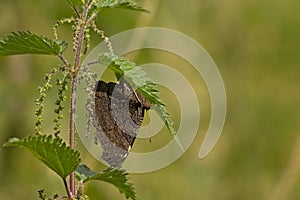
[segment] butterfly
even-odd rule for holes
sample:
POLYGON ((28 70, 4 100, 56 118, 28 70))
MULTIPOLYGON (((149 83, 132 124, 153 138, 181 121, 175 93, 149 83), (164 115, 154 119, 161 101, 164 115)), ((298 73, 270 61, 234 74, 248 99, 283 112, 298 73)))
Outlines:
POLYGON ((132 88, 128 82, 121 78, 118 83, 111 82, 107 83, 101 80, 98 81, 95 88, 95 114, 96 142, 101 144, 103 151, 101 158, 105 161, 112 167, 120 167, 127 157, 129 152, 131 149, 136 138, 137 133, 143 121, 145 112, 151 108, 150 104, 143 95, 132 88))

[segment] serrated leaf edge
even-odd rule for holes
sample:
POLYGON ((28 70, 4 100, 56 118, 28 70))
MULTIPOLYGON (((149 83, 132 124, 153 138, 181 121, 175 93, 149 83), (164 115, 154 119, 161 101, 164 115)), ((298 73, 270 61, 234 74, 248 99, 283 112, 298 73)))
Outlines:
MULTIPOLYGON (((53 167, 54 164, 54 166, 58 163, 54 163, 48 162, 47 157, 46 158, 40 154, 35 150, 34 149, 27 146, 26 144, 30 144, 30 142, 32 146, 35 146, 37 142, 50 144, 57 145, 58 148, 62 148, 67 152, 71 154, 75 157, 77 157, 77 163, 78 163, 76 167, 74 165, 74 170, 76 169, 79 164, 81 160, 80 157, 80 153, 77 151, 72 149, 63 142, 61 138, 56 137, 53 139, 52 135, 41 135, 43 136, 37 135, 31 135, 31 136, 21 139, 14 137, 15 138, 11 138, 2 146, 7 147, 11 147, 16 146, 20 148, 24 149, 28 151, 38 159, 48 166, 48 167, 56 173, 61 177, 64 178, 70 174, 61 174, 59 173, 65 170, 61 170, 65 167, 59 165, 60 171, 54 169, 58 167, 53 167)), ((61 156, 57 156, 60 160, 59 164, 65 162, 61 160, 61 156)), ((45 148, 43 146, 39 148, 43 148, 44 154, 47 155, 45 148)))

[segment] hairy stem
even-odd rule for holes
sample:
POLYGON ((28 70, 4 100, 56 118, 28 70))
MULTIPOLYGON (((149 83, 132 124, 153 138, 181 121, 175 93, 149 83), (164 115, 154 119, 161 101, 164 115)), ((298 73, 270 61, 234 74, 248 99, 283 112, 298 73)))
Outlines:
MULTIPOLYGON (((88 12, 90 8, 90 5, 87 5, 84 9, 82 17, 83 23, 82 25, 81 23, 80 31, 78 39, 78 44, 77 48, 75 52, 75 59, 73 68, 71 70, 73 74, 72 79, 71 101, 70 114, 70 123, 69 144, 72 149, 75 149, 75 124, 76 104, 76 96, 77 78, 77 74, 79 70, 80 66, 80 61, 82 49, 84 38, 85 30, 87 26, 87 22, 88 12)), ((75 195, 75 177, 74 173, 75 172, 71 173, 69 177, 70 183, 70 195, 73 196, 75 195)))
POLYGON ((79 71, 80 63, 81 54, 83 43, 84 38, 84 34, 87 24, 87 18, 89 7, 90 6, 86 7, 85 8, 83 14, 83 22, 85 23, 83 23, 80 31, 78 40, 78 44, 75 55, 74 67, 73 69, 74 73, 77 73, 78 69, 79 71))
MULTIPOLYGON (((71 99, 70 119, 70 125, 69 144, 72 149, 76 148, 75 147, 75 120, 76 96, 76 86, 77 78, 76 74, 73 74, 72 81, 71 99)), ((75 177, 74 172, 70 174, 70 191, 72 195, 75 195, 75 177)))

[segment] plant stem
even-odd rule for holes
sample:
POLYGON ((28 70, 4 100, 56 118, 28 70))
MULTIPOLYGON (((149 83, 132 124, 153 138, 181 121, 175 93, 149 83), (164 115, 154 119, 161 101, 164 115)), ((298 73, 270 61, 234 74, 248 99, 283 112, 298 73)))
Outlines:
POLYGON ((73 69, 74 73, 78 73, 76 72, 78 71, 80 66, 80 62, 82 47, 84 38, 84 34, 87 24, 87 19, 88 11, 89 7, 86 7, 83 12, 83 22, 85 23, 83 23, 80 31, 78 40, 78 44, 75 55, 74 67, 73 69))
MULTIPOLYGON (((84 9, 82 19, 84 23, 81 25, 78 40, 78 45, 75 54, 75 59, 73 68, 70 70, 73 72, 72 79, 71 101, 70 114, 70 123, 69 144, 72 149, 75 149, 75 124, 76 104, 76 98, 77 78, 77 74, 79 70, 80 66, 80 61, 83 43, 84 39, 84 35, 87 24, 87 20, 88 12, 90 8, 90 5, 87 5, 84 9)), ((74 172, 72 172, 69 177, 70 185, 70 194, 69 194, 71 197, 75 195, 75 177, 74 172)), ((71 200, 70 197, 69 200, 71 200)))
POLYGON ((58 58, 64 63, 65 67, 69 67, 70 66, 68 62, 64 57, 62 54, 58 54, 58 58))
MULTIPOLYGON (((77 78, 76 74, 73 74, 72 79, 72 84, 71 97, 71 101, 70 118, 70 126, 69 143, 70 146, 73 150, 75 147, 75 114, 76 108, 75 110, 76 104, 76 83, 77 78)), ((71 195, 75 195, 75 176, 73 171, 70 175, 70 189, 71 195)))
POLYGON ((64 187, 65 187, 67 194, 69 200, 73 199, 72 198, 69 191, 66 179, 64 177, 63 179, 64 187))

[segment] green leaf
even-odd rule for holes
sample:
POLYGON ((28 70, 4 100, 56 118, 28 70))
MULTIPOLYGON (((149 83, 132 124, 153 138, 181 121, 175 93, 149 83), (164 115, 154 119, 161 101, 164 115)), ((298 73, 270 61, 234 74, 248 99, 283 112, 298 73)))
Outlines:
POLYGON ((30 32, 25 32, 21 31, 19 32, 14 32, 10 34, 5 37, 0 39, 0 55, 4 55, 4 56, 8 55, 29 54, 40 54, 53 55, 57 55, 61 53, 67 48, 67 44, 65 41, 61 41, 53 40, 41 35, 40 36, 30 32))
POLYGON ((81 181, 85 181, 84 182, 90 177, 92 177, 96 175, 97 173, 93 171, 88 167, 85 165, 83 164, 79 166, 78 167, 75 172, 76 178, 81 181))
POLYGON ((166 107, 162 100, 159 96, 159 92, 157 89, 156 84, 152 82, 150 78, 148 78, 146 72, 142 70, 142 68, 138 66, 133 62, 124 57, 120 57, 116 55, 112 55, 111 53, 103 53, 99 55, 99 62, 103 64, 108 66, 116 75, 117 79, 119 79, 123 76, 126 81, 137 91, 144 95, 144 97, 148 100, 155 110, 159 115, 162 119, 172 135, 175 140, 178 144, 182 151, 184 149, 179 139, 176 135, 176 132, 174 128, 174 124, 169 114, 166 109, 166 107))
POLYGON ((98 0, 100 1, 96 1, 95 8, 96 6, 96 11, 99 12, 109 8, 122 8, 138 11, 150 12, 149 11, 145 9, 138 5, 136 1, 134 0, 98 0))
POLYGON ((24 149, 28 151, 45 164, 62 178, 66 178, 71 172, 75 171, 81 161, 79 152, 72 149, 63 142, 61 138, 55 137, 54 139, 50 134, 49 136, 43 135, 44 136, 38 135, 33 135, 23 139, 15 138, 11 138, 8 142, 4 144, 4 147, 8 147, 15 146, 24 149))
POLYGON ((66 0, 69 5, 73 7, 75 7, 82 1, 78 0, 66 0))
POLYGON ((130 199, 134 200, 138 199, 135 192, 132 184, 128 180, 128 174, 123 170, 109 168, 101 172, 97 173, 93 171, 85 165, 81 165, 76 169, 75 173, 77 179, 84 182, 85 183, 89 181, 94 180, 106 182, 111 184, 115 186, 120 192, 120 193, 124 193, 127 199, 132 198, 130 199))

